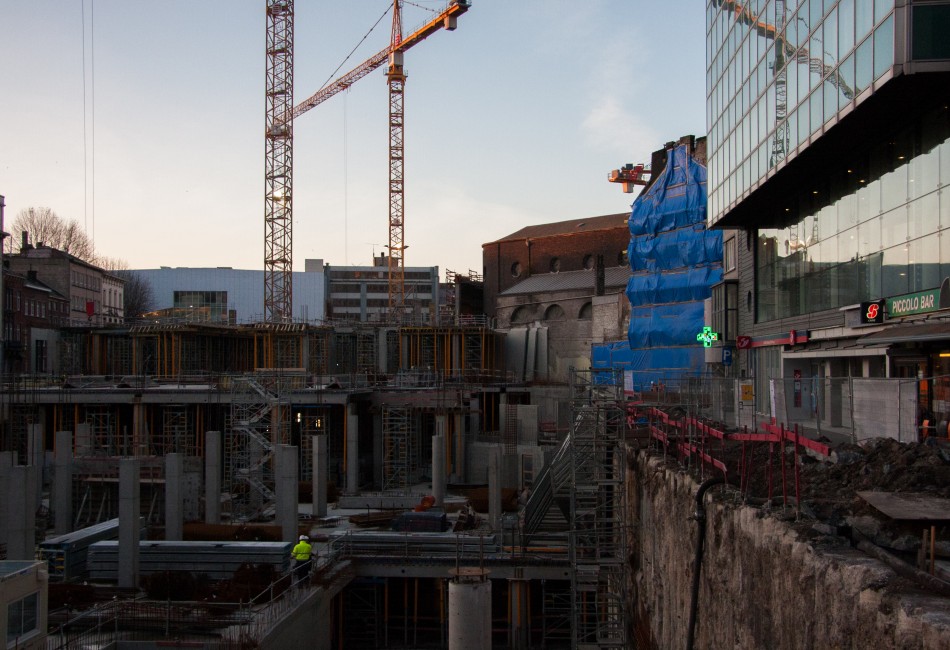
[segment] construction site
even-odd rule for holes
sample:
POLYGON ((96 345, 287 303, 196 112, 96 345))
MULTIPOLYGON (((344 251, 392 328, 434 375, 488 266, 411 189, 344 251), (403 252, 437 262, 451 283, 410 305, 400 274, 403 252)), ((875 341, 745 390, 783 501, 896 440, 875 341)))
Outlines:
MULTIPOLYGON (((950 648, 950 451, 946 422, 923 408, 939 376, 870 374, 878 363, 818 366, 828 358, 881 356, 882 374, 888 343, 835 327, 847 345, 824 348, 819 326, 777 336, 756 320, 757 338, 736 336, 739 302, 734 231, 707 229, 705 138, 668 143, 651 162, 612 171, 609 181, 645 187, 627 220, 591 218, 590 240, 574 239, 588 219, 546 229, 551 240, 601 242, 588 252, 545 247, 540 228, 485 245, 494 262, 491 310, 476 313, 414 296, 405 268, 403 55, 436 32, 454 30, 471 3, 453 0, 405 34, 399 0, 392 4, 390 42, 384 49, 297 104, 294 100, 294 0, 266 0, 264 319, 254 324, 155 317, 100 326, 71 324, 56 331, 56 373, 5 375, 0 386, 0 602, 7 648, 122 648, 295 649, 392 648, 625 650, 629 648, 950 648), (372 268, 373 287, 338 291, 353 318, 293 318, 293 129, 296 118, 383 67, 389 89, 388 253, 372 268), (791 363, 789 376, 755 371, 757 359, 791 363), (608 294, 604 254, 618 258, 608 294), (617 254, 616 228, 629 229, 627 249, 617 254)), ((740 3, 718 3, 749 23, 740 3)))

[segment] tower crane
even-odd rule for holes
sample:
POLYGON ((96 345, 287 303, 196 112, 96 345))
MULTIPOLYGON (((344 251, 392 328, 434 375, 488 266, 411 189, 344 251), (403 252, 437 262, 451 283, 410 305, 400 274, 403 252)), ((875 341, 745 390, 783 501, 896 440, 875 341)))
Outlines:
POLYGON ((608 175, 608 182, 622 183, 623 193, 632 193, 636 185, 646 186, 649 181, 647 177, 651 175, 651 165, 640 163, 635 165, 631 164, 625 164, 622 168, 613 170, 608 175))
POLYGON ((297 105, 293 105, 293 59, 293 0, 268 0, 266 97, 267 119, 265 136, 265 317, 268 322, 290 321, 292 314, 291 261, 292 257, 292 154, 293 120, 351 86, 357 81, 388 62, 387 77, 390 89, 389 203, 389 306, 391 314, 401 311, 405 304, 404 267, 403 161, 403 90, 406 77, 402 63, 403 53, 440 29, 453 30, 457 27, 457 18, 470 8, 470 0, 451 0, 442 11, 407 35, 403 36, 400 0, 393 1, 393 21, 390 45, 345 74, 330 82, 297 105))

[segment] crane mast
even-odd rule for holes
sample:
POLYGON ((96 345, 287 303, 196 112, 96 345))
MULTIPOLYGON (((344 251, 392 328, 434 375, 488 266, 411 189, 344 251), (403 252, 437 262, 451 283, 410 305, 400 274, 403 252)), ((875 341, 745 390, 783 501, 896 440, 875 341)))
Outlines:
POLYGON ((403 67, 403 53, 399 48, 402 42, 401 8, 399 0, 394 0, 391 42, 391 51, 387 76, 389 88, 389 216, 388 305, 390 317, 394 321, 399 319, 405 308, 404 233, 404 118, 403 105, 406 76, 403 67))
POLYGON ((266 126, 265 131, 265 318, 267 322, 287 322, 292 320, 292 210, 293 120, 349 87, 357 81, 388 62, 387 77, 390 88, 390 132, 389 307, 391 316, 405 309, 403 203, 403 92, 405 76, 402 66, 402 53, 441 29, 455 30, 458 17, 470 8, 470 0, 451 0, 442 11, 407 35, 402 34, 400 1, 395 0, 392 34, 390 45, 345 74, 321 88, 298 105, 293 105, 293 0, 267 0, 266 126))
POLYGON ((292 214, 293 182, 293 122, 282 118, 293 108, 293 37, 294 11, 293 0, 267 0, 265 124, 265 281, 264 302, 265 320, 271 324, 292 321, 292 214))

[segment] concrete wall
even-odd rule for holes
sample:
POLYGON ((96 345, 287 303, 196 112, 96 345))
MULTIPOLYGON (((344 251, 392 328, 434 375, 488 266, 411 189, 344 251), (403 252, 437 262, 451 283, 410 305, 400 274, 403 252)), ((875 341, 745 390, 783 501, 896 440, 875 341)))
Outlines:
MULTIPOLYGON (((822 550, 800 540, 790 525, 753 507, 736 505, 715 489, 707 497, 707 536, 701 579, 695 641, 695 648, 737 647, 782 649, 851 647, 898 648, 950 648, 950 599, 900 592, 894 572, 885 565, 845 545, 822 550)), ((661 459, 639 454, 628 474, 630 520, 634 528, 630 553, 634 594, 631 602, 639 604, 633 612, 638 639, 650 639, 651 648, 685 647, 697 524, 693 519, 697 483, 684 473, 665 467, 661 459)))
POLYGON ((288 613, 260 642, 260 650, 330 650, 331 637, 330 607, 332 599, 327 597, 324 589, 313 589, 301 604, 288 613))

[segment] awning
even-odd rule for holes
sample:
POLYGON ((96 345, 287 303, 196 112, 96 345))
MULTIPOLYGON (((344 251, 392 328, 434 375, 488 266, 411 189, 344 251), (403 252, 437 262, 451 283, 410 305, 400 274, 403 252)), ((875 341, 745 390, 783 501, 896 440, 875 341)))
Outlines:
POLYGON ((945 340, 950 344, 950 321, 936 322, 938 323, 898 325, 858 338, 858 343, 865 345, 870 345, 912 342, 929 342, 945 340))
POLYGON ((873 347, 860 346, 856 347, 835 348, 823 349, 819 348, 798 350, 786 350, 782 353, 783 358, 821 358, 844 357, 883 356, 887 353, 887 346, 873 347))

